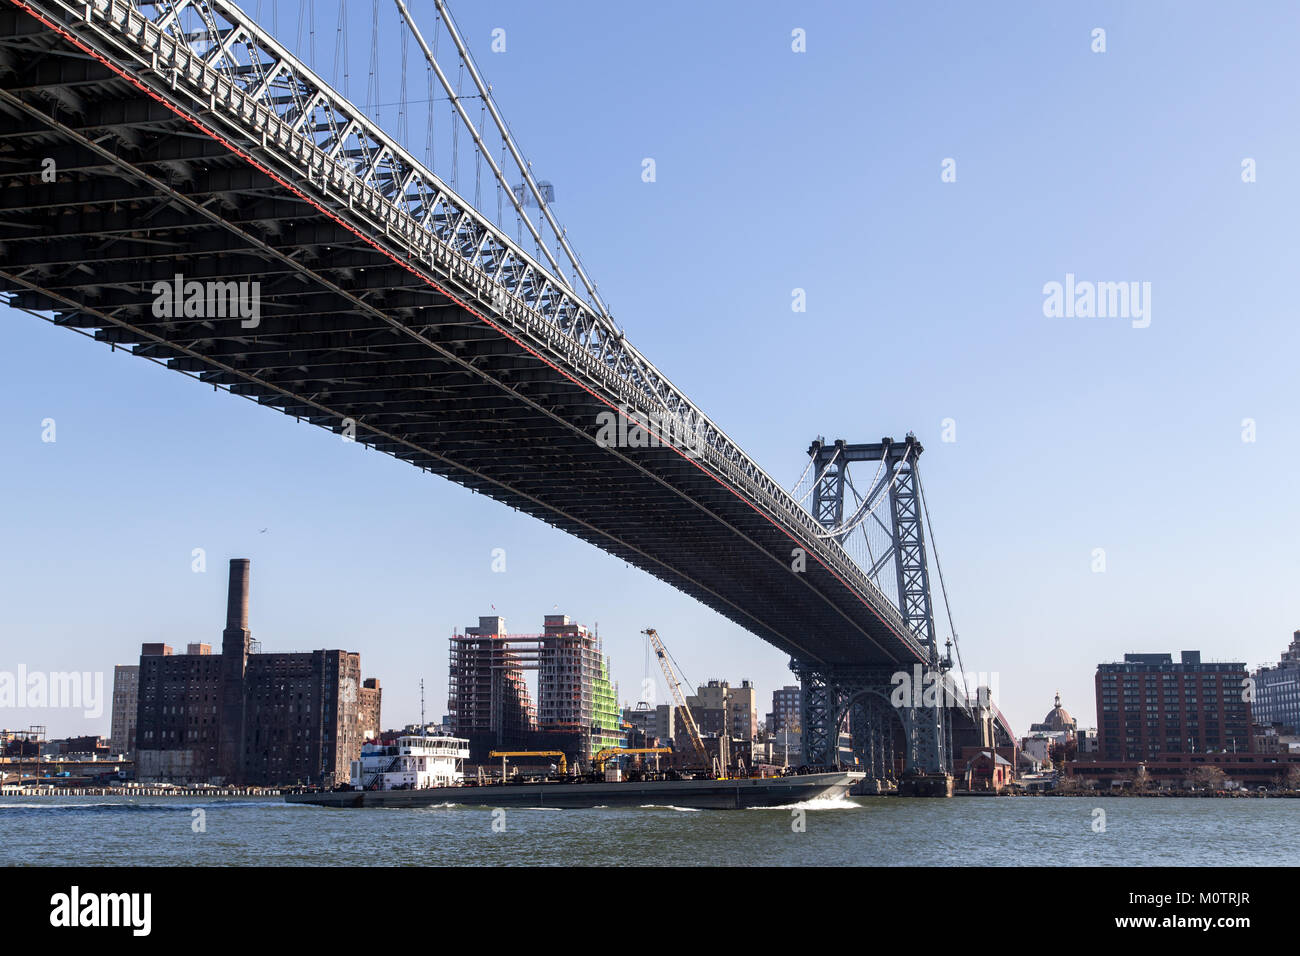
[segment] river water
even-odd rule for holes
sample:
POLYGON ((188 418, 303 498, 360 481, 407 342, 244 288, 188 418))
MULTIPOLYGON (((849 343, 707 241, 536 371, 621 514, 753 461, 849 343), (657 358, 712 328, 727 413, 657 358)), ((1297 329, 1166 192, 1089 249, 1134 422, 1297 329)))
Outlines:
POLYGON ((850 798, 769 809, 697 811, 660 807, 630 809, 538 810, 449 806, 411 810, 335 810, 250 798, 0 797, 0 864, 89 865, 770 865, 1300 865, 1300 850, 1294 836, 1300 826, 1300 799, 983 798, 928 799, 850 798))

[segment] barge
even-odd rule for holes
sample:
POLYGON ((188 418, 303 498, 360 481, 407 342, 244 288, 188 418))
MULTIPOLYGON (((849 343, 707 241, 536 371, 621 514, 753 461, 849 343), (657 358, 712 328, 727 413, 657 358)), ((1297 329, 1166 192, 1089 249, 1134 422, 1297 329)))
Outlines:
POLYGON ((351 785, 342 789, 286 793, 285 802, 333 808, 414 808, 445 805, 573 809, 608 807, 663 806, 687 809, 734 809, 783 806, 816 799, 838 799, 866 776, 862 772, 833 770, 765 777, 611 780, 585 781, 571 777, 530 779, 482 784, 465 781, 460 767, 468 755, 468 742, 454 737, 401 737, 393 747, 368 747, 353 765, 351 785))

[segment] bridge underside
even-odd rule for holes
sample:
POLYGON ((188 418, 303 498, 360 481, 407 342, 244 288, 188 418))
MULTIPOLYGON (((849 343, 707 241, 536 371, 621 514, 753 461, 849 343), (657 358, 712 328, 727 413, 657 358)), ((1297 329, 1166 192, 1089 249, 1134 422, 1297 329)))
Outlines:
POLYGON ((56 324, 93 331, 94 337, 336 432, 353 419, 356 439, 546 521, 670 583, 794 657, 823 665, 915 662, 918 653, 839 577, 810 557, 803 573, 791 572, 792 549, 807 543, 708 469, 673 448, 603 448, 596 443, 598 416, 618 400, 498 325, 451 280, 402 262, 390 246, 359 235, 343 210, 327 209, 309 189, 298 190, 289 164, 277 168, 274 154, 200 130, 190 119, 207 123, 205 104, 139 87, 18 9, 0 1, 0 286, 20 308, 51 314, 56 324), (188 281, 260 281, 260 325, 245 329, 240 318, 156 317, 154 285, 179 273, 188 281))

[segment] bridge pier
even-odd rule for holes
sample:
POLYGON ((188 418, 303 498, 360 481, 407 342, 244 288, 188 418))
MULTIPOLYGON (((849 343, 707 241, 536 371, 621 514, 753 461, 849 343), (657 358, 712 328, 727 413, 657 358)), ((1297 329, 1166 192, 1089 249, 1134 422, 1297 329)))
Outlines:
POLYGON ((912 641, 911 654, 920 649, 919 660, 906 654, 893 659, 909 663, 853 666, 792 660, 791 669, 799 676, 803 689, 803 738, 807 764, 841 765, 840 738, 846 728, 850 736, 852 757, 848 764, 866 772, 876 787, 896 783, 901 794, 951 796, 951 723, 948 707, 952 705, 949 656, 939 657, 927 565, 923 494, 916 462, 924 448, 911 432, 901 442, 885 437, 879 443, 813 442, 808 450, 814 472, 811 511, 841 546, 855 528, 873 514, 878 495, 888 495, 889 523, 873 518, 890 536, 889 549, 876 560, 873 573, 892 559, 902 634, 912 641), (846 517, 845 488, 853 485, 846 473, 851 462, 878 462, 877 476, 850 516, 846 517))
POLYGON ((826 666, 791 660, 791 668, 799 678, 803 691, 802 738, 806 765, 845 766, 865 772, 879 793, 895 785, 900 794, 945 797, 952 795, 950 723, 945 697, 922 695, 916 673, 889 666, 873 667, 826 666), (849 733, 851 757, 846 760, 841 754, 841 734, 849 733))
POLYGON ((953 796, 954 786, 954 779, 952 774, 948 773, 940 774, 919 774, 907 775, 899 782, 898 793, 901 796, 949 798, 953 796))

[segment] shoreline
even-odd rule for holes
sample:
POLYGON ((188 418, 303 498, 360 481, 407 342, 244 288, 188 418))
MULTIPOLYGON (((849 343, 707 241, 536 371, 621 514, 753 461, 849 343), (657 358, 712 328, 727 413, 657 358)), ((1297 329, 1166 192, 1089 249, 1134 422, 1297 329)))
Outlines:
POLYGON ((1004 790, 999 792, 979 791, 954 791, 954 797, 1062 797, 1100 797, 1111 798, 1116 797, 1139 798, 1211 799, 1300 798, 1300 791, 1277 791, 1263 792, 1241 791, 1189 792, 1164 791, 1138 792, 1123 790, 1082 790, 1074 792, 1047 791, 1013 792, 1004 790))
POLYGON ((296 788, 291 787, 277 788, 244 787, 224 788, 219 787, 207 788, 113 787, 24 787, 8 786, 0 790, 0 796, 28 797, 89 796, 114 796, 131 797, 135 796, 220 797, 242 796, 253 797, 280 797, 296 788))
MULTIPOLYGON (((117 787, 77 787, 69 788, 27 787, 21 788, 9 786, 0 791, 0 797, 77 797, 92 796, 115 797, 169 797, 202 798, 246 797, 261 798, 282 798, 285 794, 299 792, 302 788, 294 787, 197 788, 117 787)), ((1249 791, 1186 792, 1142 792, 1099 790, 1068 793, 1053 791, 1017 792, 962 791, 953 792, 953 798, 1061 797, 1171 799, 1300 799, 1300 791, 1253 792, 1249 791)), ((862 797, 898 797, 896 793, 850 795, 862 797)))

